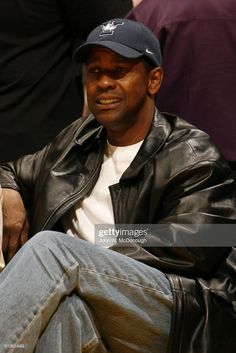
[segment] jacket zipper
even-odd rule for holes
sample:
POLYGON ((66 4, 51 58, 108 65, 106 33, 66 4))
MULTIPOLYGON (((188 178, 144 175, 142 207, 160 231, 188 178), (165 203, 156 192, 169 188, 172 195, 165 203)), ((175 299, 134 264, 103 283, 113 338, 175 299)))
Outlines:
POLYGON ((85 196, 89 190, 91 190, 92 186, 95 185, 94 180, 96 181, 99 174, 100 169, 101 165, 100 161, 101 159, 102 153, 101 153, 95 170, 91 177, 81 190, 77 193, 70 197, 65 201, 61 204, 57 206, 51 215, 46 220, 41 228, 41 230, 49 229, 53 228, 52 227, 64 213, 68 210, 77 202, 85 196))

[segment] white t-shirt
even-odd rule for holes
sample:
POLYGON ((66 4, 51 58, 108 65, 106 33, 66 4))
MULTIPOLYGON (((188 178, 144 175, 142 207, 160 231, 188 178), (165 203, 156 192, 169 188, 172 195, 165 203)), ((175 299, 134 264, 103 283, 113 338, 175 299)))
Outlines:
POLYGON ((90 242, 94 243, 94 224, 114 224, 114 218, 111 197, 110 198, 109 186, 118 183, 123 173, 127 169, 137 153, 142 143, 142 141, 135 144, 127 146, 114 146, 108 143, 107 144, 103 162, 98 180, 90 194, 81 201, 79 202, 73 207, 63 216, 62 220, 65 231, 70 235, 77 236, 90 242))

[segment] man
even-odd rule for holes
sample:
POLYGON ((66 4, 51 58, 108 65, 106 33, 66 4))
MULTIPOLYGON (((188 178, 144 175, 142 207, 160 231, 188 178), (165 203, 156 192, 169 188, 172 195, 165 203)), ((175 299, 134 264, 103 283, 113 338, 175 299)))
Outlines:
POLYGON ((35 155, 28 156, 1 166, 0 181, 3 188, 5 233, 4 238, 4 250, 10 250, 11 257, 27 238, 25 206, 30 212, 31 235, 46 229, 28 241, 4 269, 0 277, 0 316, 4 323, 0 329, 0 340, 3 352, 16 351, 19 346, 26 352, 83 352, 138 352, 219 353, 233 353, 236 344, 235 331, 236 324, 235 301, 235 251, 225 247, 205 247, 215 243, 217 227, 213 225, 209 240, 191 245, 188 239, 196 238, 203 225, 217 223, 236 224, 235 185, 230 170, 206 134, 173 115, 161 114, 155 106, 155 96, 161 85, 163 76, 159 43, 153 33, 140 23, 121 19, 114 19, 94 29, 85 43, 74 52, 74 60, 86 62, 86 82, 89 106, 93 115, 75 122, 57 136, 55 140, 35 155), (127 247, 119 236, 110 250, 100 246, 99 237, 103 238, 105 231, 94 237, 94 225, 115 223, 118 228, 125 224, 135 231, 143 224, 147 227, 145 235, 146 246, 137 241, 137 231, 127 247), (51 231, 59 229, 75 237, 51 231), (185 247, 180 247, 181 239, 185 241, 185 247))
POLYGON ((236 33, 235 29, 236 13, 234 0, 197 0, 184 0, 176 2, 175 0, 144 0, 129 13, 128 18, 143 23, 154 32, 159 39, 163 56, 163 68, 166 74, 164 82, 157 97, 156 103, 160 110, 175 113, 209 134, 214 143, 218 146, 234 170, 236 170, 236 151, 235 96, 234 85, 236 78, 236 33))

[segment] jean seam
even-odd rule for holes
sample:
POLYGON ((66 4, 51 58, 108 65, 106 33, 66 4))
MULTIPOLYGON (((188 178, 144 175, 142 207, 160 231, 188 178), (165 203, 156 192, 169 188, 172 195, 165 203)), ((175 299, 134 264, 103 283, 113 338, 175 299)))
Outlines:
MULTIPOLYGON (((85 268, 80 268, 80 272, 92 272, 98 275, 103 276, 108 278, 113 279, 126 283, 132 284, 143 289, 147 291, 158 293, 163 297, 169 297, 169 294, 166 294, 159 290, 155 288, 150 287, 142 285, 142 284, 132 281, 128 279, 121 278, 114 275, 111 275, 99 272, 97 270, 85 268)), ((171 288, 170 291, 171 293, 171 288)))
POLYGON ((102 342, 100 338, 98 337, 93 338, 90 342, 89 342, 84 345, 83 344, 82 351, 82 352, 86 352, 90 349, 92 348, 100 341, 102 342))

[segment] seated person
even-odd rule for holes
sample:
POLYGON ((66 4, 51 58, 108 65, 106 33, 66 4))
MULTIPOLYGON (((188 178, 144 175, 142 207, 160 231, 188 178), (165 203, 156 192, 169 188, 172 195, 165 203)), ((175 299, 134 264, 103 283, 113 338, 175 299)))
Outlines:
POLYGON ((40 152, 20 158, 16 162, 1 164, 0 177, 4 200, 4 251, 12 258, 0 275, 0 316, 3 323, 0 329, 1 352, 27 352, 46 353, 67 352, 172 353, 233 353, 236 346, 236 321, 235 250, 226 246, 214 247, 215 233, 211 233, 209 246, 179 246, 178 239, 181 234, 196 237, 201 226, 219 223, 232 225, 236 224, 235 185, 229 167, 205 133, 176 116, 159 112, 155 104, 155 97, 162 83, 163 75, 159 42, 153 33, 140 23, 122 19, 114 19, 95 28, 84 43, 74 52, 74 61, 85 62, 88 103, 92 113, 87 119, 81 118, 65 129, 40 152), (116 243, 109 248, 99 245, 99 235, 103 224, 113 227, 129 226, 134 229, 146 224, 146 245, 133 240, 127 247, 116 236, 116 243), (31 238, 28 242, 28 213, 31 238), (162 234, 161 229, 166 227, 167 231, 162 234))

